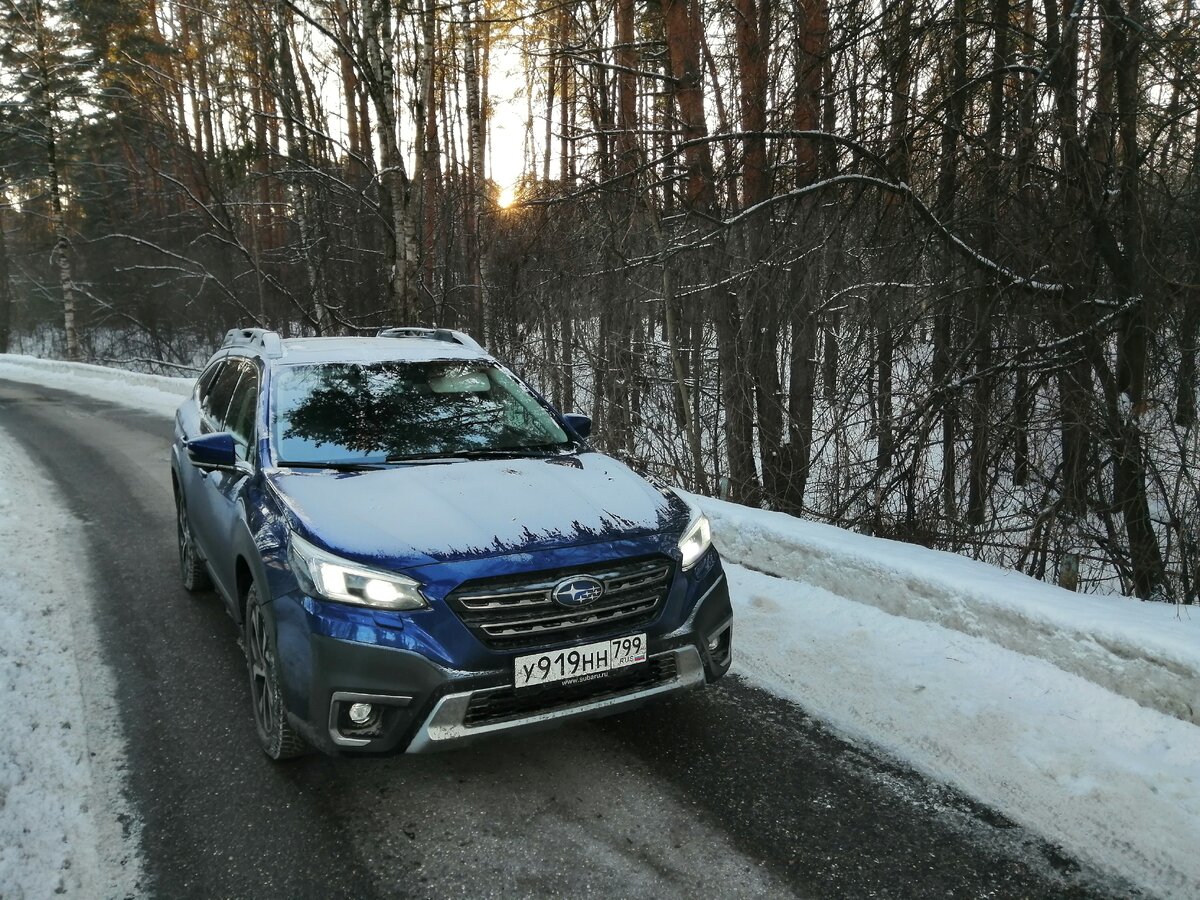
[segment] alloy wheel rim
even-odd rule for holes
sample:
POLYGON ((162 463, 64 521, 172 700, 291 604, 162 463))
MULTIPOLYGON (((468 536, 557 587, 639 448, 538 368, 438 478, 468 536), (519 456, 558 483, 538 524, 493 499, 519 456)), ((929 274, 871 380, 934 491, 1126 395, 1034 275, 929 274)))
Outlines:
POLYGON ((275 701, 268 676, 270 654, 262 613, 258 606, 253 605, 250 614, 250 667, 252 696, 256 716, 265 733, 272 734, 276 716, 275 701))
POLYGON ((184 577, 188 577, 193 565, 193 551, 189 525, 184 511, 181 506, 178 511, 178 535, 181 571, 184 577))

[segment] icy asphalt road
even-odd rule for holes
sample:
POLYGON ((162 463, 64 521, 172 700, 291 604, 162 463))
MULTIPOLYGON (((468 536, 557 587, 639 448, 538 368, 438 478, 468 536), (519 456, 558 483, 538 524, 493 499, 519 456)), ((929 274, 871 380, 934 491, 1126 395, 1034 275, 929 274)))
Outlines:
POLYGON ((894 763, 832 735, 797 708, 730 677, 715 687, 623 716, 436 756, 365 759, 308 758, 280 766, 269 763, 256 747, 236 629, 215 597, 193 599, 178 586, 168 463, 169 422, 75 395, 0 381, 0 426, 41 463, 85 528, 88 544, 63 564, 88 567, 94 598, 96 638, 113 670, 128 748, 127 795, 142 824, 142 854, 149 896, 178 897, 570 896, 1035 897, 1106 896, 1089 874, 1032 835, 894 763))

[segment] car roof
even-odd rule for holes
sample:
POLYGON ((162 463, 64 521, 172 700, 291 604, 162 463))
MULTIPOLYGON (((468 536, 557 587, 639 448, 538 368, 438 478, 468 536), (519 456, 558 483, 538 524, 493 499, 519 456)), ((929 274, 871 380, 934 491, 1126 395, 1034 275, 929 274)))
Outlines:
POLYGON ((352 362, 369 363, 389 361, 423 362, 437 360, 473 360, 492 361, 492 357, 485 352, 447 341, 413 337, 307 337, 282 340, 283 354, 271 360, 273 365, 291 365, 336 362, 352 362))

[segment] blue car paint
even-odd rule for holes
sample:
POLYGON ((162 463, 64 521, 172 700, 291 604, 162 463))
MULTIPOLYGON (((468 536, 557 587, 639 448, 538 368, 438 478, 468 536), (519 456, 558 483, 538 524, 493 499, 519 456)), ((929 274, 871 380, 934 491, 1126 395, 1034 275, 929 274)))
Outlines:
POLYGON ((571 457, 575 466, 558 465, 559 457, 422 464, 359 472, 271 471, 266 478, 279 495, 286 496, 298 529, 335 554, 392 571, 408 572, 414 566, 513 554, 533 554, 558 548, 681 531, 687 526, 691 510, 673 493, 658 491, 619 462, 587 450, 571 457), (542 503, 535 516, 520 508, 532 495, 542 503), (553 496, 553 502, 542 500, 539 494, 553 496), (614 505, 613 495, 621 496, 621 505, 614 505))
MULTIPOLYGON (((445 597, 463 581, 519 574, 523 572, 584 566, 605 559, 642 557, 657 554, 679 559, 678 532, 636 535, 613 539, 522 549, 512 553, 456 554, 443 561, 427 561, 427 555, 414 550, 412 555, 374 556, 354 554, 352 558, 384 569, 402 572, 422 583, 422 592, 430 602, 430 609, 403 613, 369 609, 305 596, 287 565, 285 515, 277 506, 261 507, 257 518, 275 523, 278 529, 272 532, 277 547, 265 554, 281 657, 292 662, 290 677, 284 679, 285 700, 290 709, 299 712, 309 704, 306 686, 312 679, 309 635, 317 634, 341 640, 415 652, 445 668, 461 672, 492 673, 511 665, 512 653, 486 648, 445 604, 445 597)), ((690 572, 678 571, 659 617, 643 629, 652 638, 676 628, 710 578, 715 550, 690 572)), ((300 530, 301 521, 292 517, 292 528, 311 541, 320 537, 309 529, 300 530)), ((266 500, 274 491, 257 493, 266 500)), ((545 649, 563 645, 549 643, 545 649)))
MULTIPOLYGON (((203 472, 188 462, 185 441, 203 433, 195 396, 179 408, 172 452, 173 473, 216 586, 235 621, 242 622, 246 573, 257 584, 277 642, 280 676, 286 707, 297 719, 321 719, 310 689, 317 679, 313 649, 314 637, 417 654, 448 672, 482 676, 510 673, 515 653, 486 648, 447 604, 445 596, 465 581, 590 565, 601 561, 659 555, 679 561, 678 542, 692 512, 672 491, 655 488, 618 462, 586 448, 565 458, 512 461, 480 460, 417 465, 362 472, 278 469, 269 434, 272 366, 255 355, 226 350, 212 359, 236 357, 256 366, 260 379, 253 472, 203 472), (583 524, 570 515, 525 530, 516 539, 488 541, 488 497, 478 497, 478 516, 458 515, 458 538, 414 532, 405 538, 372 526, 356 513, 355 494, 401 489, 406 479, 421 485, 428 502, 445 496, 464 466, 495 470, 497 479, 506 477, 505 468, 534 479, 540 470, 561 486, 577 476, 591 491, 597 478, 631 491, 642 501, 635 515, 622 515, 622 510, 589 510, 591 521, 583 524), (417 579, 430 607, 401 613, 308 597, 296 579, 287 556, 290 533, 296 533, 336 555, 417 579), (320 502, 309 486, 335 484, 346 490, 347 503, 320 502), (652 514, 646 515, 645 501, 654 497, 652 514)), ((653 621, 638 628, 652 640, 678 632, 695 611, 698 599, 722 578, 718 555, 712 548, 689 572, 677 566, 664 604, 653 621)), ((561 416, 538 395, 538 400, 574 435, 561 416)), ((563 645, 548 645, 520 653, 538 652, 563 645)))

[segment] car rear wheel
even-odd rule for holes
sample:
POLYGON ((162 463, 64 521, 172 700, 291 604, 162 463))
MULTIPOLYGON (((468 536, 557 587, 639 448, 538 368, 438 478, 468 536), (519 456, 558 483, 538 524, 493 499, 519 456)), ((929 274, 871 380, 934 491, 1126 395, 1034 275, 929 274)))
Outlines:
POLYGON ((177 497, 177 532, 181 579, 186 591, 196 593, 208 590, 212 585, 207 569, 197 550, 191 530, 186 510, 181 498, 177 497))
POLYGON ((251 698, 257 735, 264 752, 273 760, 282 760, 302 755, 308 750, 307 744, 289 725, 278 678, 277 661, 274 644, 256 587, 252 584, 247 595, 244 628, 244 638, 249 674, 251 698))

